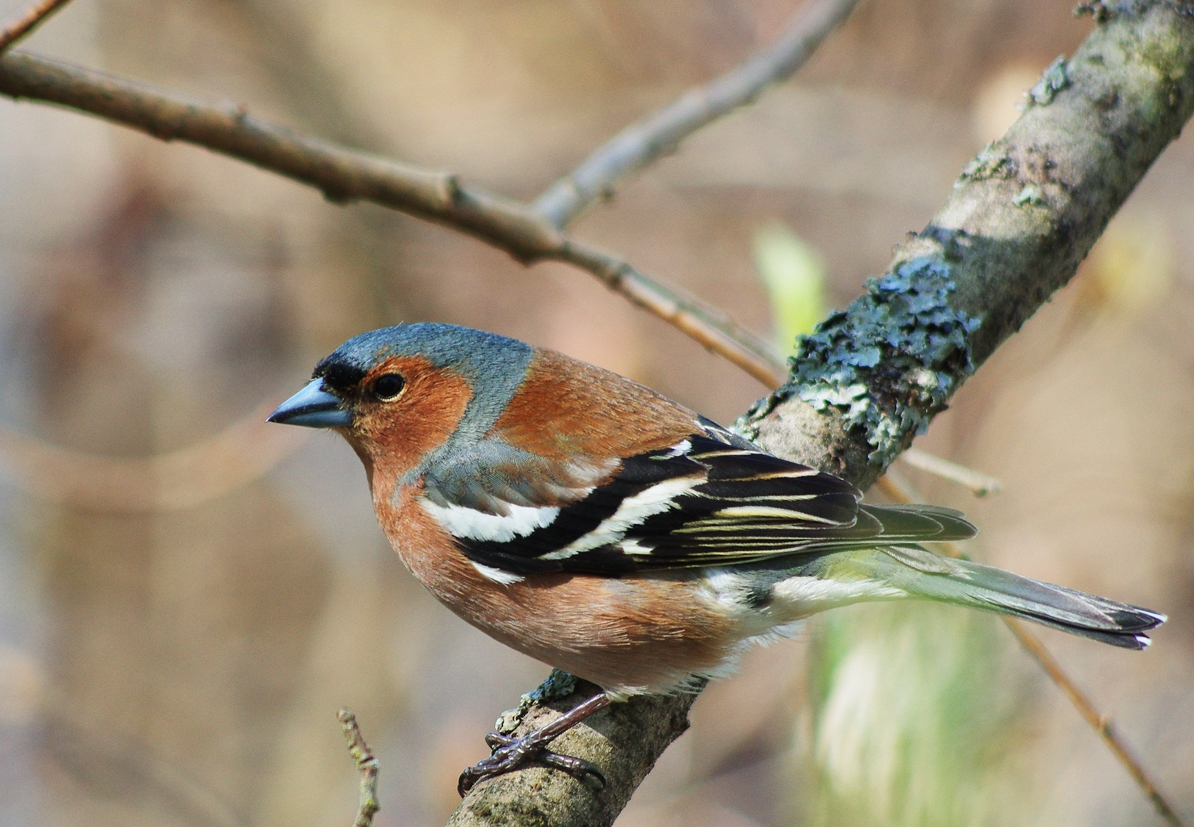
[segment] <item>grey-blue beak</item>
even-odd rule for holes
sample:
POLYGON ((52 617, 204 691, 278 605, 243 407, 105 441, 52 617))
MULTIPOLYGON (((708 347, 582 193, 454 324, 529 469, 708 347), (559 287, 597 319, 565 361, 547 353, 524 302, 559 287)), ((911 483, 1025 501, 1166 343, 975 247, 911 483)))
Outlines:
POLYGON ((323 390, 323 380, 317 377, 281 405, 267 418, 268 422, 318 428, 349 427, 353 422, 352 413, 344 408, 341 399, 323 390))

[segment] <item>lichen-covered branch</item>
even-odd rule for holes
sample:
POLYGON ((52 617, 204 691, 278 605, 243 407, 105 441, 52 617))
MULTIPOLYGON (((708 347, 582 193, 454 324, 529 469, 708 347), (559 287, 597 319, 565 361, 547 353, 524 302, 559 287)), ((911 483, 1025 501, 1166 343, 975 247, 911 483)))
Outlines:
POLYGON ((555 227, 564 228, 596 199, 610 196, 618 181, 672 151, 682 140, 712 121, 739 107, 751 102, 769 86, 787 78, 804 65, 827 35, 850 15, 859 0, 808 0, 791 21, 778 41, 739 66, 704 85, 690 90, 678 99, 626 128, 592 153, 570 173, 553 184, 538 197, 531 208, 555 227))
POLYGON ((771 450, 830 469, 866 489, 945 405, 965 379, 1055 291, 1067 283, 1110 219, 1163 149, 1176 137, 1194 109, 1194 7, 1160 0, 1117 4, 1071 58, 1053 64, 1031 92, 1026 110, 1005 136, 989 145, 964 169, 945 205, 920 234, 900 246, 886 274, 871 282, 866 293, 844 311, 830 316, 802 343, 793 362, 792 379, 743 418, 741 427, 771 450))
POLYGON ((771 388, 787 374, 769 345, 720 311, 632 267, 628 262, 567 237, 519 202, 463 185, 453 173, 428 170, 341 147, 252 118, 244 106, 211 104, 112 75, 25 53, 0 56, 0 95, 59 104, 128 126, 163 140, 177 140, 199 145, 318 188, 332 202, 367 201, 452 227, 503 250, 524 263, 548 260, 564 261, 589 272, 634 303, 672 323, 707 348, 731 360, 771 388))
MULTIPOLYGON (((1057 289, 1068 281, 1115 211, 1194 111, 1194 15, 1190 6, 1161 0, 1116 6, 1071 59, 1052 69, 1033 93, 1033 103, 1003 139, 993 143, 964 171, 944 207, 922 233, 901 247, 886 274, 844 312, 829 317, 793 359, 793 376, 809 384, 787 383, 744 417, 740 427, 778 454, 834 471, 864 489, 874 482, 888 462, 938 413, 965 379, 1057 289)), ((564 774, 537 770, 512 774, 478 785, 462 803, 453 824, 544 824, 593 827, 609 826, 639 775, 622 771, 623 762, 649 766, 673 736, 681 734, 690 696, 611 707, 592 727, 578 726, 560 746, 567 752, 597 763, 611 780, 599 795, 564 774)))

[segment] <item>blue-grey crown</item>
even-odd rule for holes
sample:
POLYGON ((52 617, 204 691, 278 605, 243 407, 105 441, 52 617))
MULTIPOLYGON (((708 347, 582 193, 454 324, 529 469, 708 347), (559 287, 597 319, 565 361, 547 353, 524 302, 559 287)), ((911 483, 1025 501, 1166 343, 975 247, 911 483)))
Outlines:
POLYGON ((394 356, 422 356, 438 368, 446 368, 455 371, 474 384, 484 376, 490 382, 503 375, 514 375, 520 381, 533 352, 530 346, 518 340, 471 328, 439 323, 415 323, 382 328, 357 335, 344 343, 316 366, 314 377, 326 377, 328 384, 341 389, 354 385, 364 374, 381 360, 394 356))
POLYGON ((395 356, 421 356, 438 368, 455 372, 468 382, 474 394, 457 435, 463 438, 478 437, 492 426, 522 382, 534 353, 532 347, 518 340, 471 328, 439 323, 418 323, 398 325, 366 332, 348 340, 316 366, 314 378, 323 378, 324 387, 333 393, 347 391, 356 387, 366 372, 382 360, 395 356))

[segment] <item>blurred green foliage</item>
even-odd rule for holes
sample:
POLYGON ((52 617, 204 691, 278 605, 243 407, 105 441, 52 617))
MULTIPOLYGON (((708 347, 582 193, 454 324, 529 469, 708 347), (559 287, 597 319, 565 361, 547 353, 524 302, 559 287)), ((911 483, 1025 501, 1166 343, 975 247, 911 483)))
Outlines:
POLYGON ((915 825, 919 827, 1020 824, 1030 811, 1032 800, 1010 759, 1030 734, 1020 713, 1028 688, 1022 672, 1009 664, 1010 639, 992 616, 923 602, 852 607, 827 614, 810 650, 811 759, 815 790, 807 808, 808 823, 832 825, 915 825))
POLYGON ((789 355, 795 351, 796 338, 811 332, 825 314, 825 286, 827 271, 824 259, 817 250, 780 222, 773 222, 763 226, 756 231, 754 239, 754 258, 757 272, 767 291, 772 312, 775 340, 782 353, 789 355))

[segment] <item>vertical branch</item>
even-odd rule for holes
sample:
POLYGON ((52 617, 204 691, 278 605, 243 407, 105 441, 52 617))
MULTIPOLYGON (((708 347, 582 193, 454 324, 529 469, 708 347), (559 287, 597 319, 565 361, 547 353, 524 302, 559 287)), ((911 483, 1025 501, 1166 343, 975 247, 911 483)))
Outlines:
POLYGON ((343 707, 338 713, 349 752, 361 776, 358 812, 353 827, 371 827, 374 815, 380 810, 377 793, 377 782, 379 763, 364 739, 353 712, 343 707))

